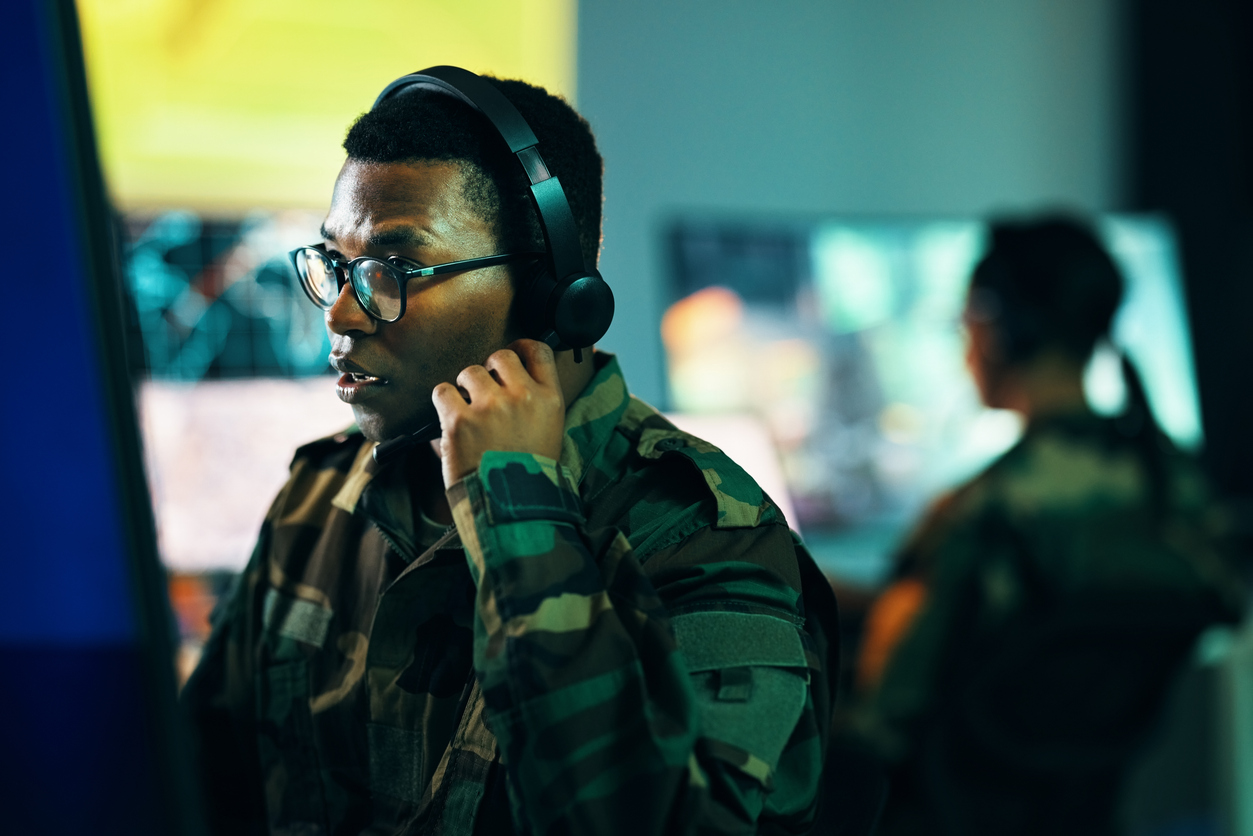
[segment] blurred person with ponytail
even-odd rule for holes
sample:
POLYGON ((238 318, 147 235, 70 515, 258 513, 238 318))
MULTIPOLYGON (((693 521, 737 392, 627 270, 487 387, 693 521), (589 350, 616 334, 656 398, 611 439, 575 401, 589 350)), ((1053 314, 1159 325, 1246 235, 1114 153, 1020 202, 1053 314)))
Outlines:
POLYGON ((1194 460, 1173 447, 1154 422, 1136 367, 1123 357, 1128 406, 1120 417, 1099 417, 1085 403, 1082 372, 1094 348, 1108 333, 1125 288, 1120 271, 1087 225, 1065 216, 991 224, 988 250, 974 270, 963 318, 968 337, 967 363, 985 405, 1018 412, 1026 422, 1022 440, 977 477, 937 501, 898 555, 893 579, 870 610, 857 671, 860 699, 850 735, 886 766, 892 782, 879 833, 1111 833, 1120 777, 1151 725, 1175 669, 1206 624, 1236 618, 1245 594, 1220 545, 1205 481, 1194 460))

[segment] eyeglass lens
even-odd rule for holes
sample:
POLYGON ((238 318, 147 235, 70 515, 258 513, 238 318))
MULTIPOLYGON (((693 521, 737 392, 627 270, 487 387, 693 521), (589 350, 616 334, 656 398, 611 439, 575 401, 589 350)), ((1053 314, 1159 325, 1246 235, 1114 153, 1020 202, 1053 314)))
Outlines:
POLYGON ((351 278, 352 284, 363 307, 375 317, 385 321, 395 321, 401 314, 400 286, 391 267, 383 262, 367 259, 354 265, 351 278))
MULTIPOLYGON (((394 321, 401 316, 401 299, 400 286, 391 267, 382 261, 367 259, 354 264, 350 279, 358 300, 366 311, 376 318, 386 321, 394 321)), ((324 253, 312 248, 304 248, 297 256, 299 272, 306 291, 315 302, 325 309, 329 309, 337 299, 340 289, 334 265, 324 253)))
POLYGON ((298 272, 306 291, 314 302, 325 309, 333 305, 338 295, 339 287, 334 267, 328 258, 317 250, 307 248, 301 250, 297 256, 298 272))

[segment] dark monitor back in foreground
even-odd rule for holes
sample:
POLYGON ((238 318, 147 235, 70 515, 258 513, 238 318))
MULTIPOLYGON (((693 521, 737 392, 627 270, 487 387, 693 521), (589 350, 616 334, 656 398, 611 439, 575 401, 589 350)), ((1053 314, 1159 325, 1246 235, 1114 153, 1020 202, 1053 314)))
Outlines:
POLYGON ((4 763, 0 786, 0 831, 17 834, 181 834, 198 832, 186 758, 178 740, 168 607, 164 597, 123 346, 119 277, 112 251, 111 221, 96 154, 74 3, 16 0, 6 6, 6 48, 0 58, 7 155, 2 169, 4 229, 8 232, 6 346, 9 357, 0 445, 4 500, 0 504, 0 747, 4 763))

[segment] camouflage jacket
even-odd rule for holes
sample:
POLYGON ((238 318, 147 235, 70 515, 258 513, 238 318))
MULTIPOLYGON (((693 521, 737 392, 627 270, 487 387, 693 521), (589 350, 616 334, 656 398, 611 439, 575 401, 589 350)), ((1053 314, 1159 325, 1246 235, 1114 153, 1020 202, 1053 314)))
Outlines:
MULTIPOLYGON (((1113 420, 1085 413, 1046 417, 1034 422, 1017 445, 970 482, 937 501, 898 556, 896 580, 889 592, 911 586, 922 590, 915 614, 892 627, 901 630, 878 682, 855 719, 858 729, 888 762, 911 757, 929 719, 943 701, 959 695, 981 660, 1074 601, 1091 601, 1095 607, 1153 602, 1172 610, 1212 613, 1214 620, 1236 616, 1246 594, 1223 549, 1217 517, 1202 474, 1192 458, 1173 449, 1164 437, 1153 440, 1157 449, 1151 461, 1113 420)), ((868 623, 868 645, 877 619, 873 608, 868 623)))
POLYGON ((219 833, 566 833, 801 832, 813 816, 829 711, 827 641, 811 600, 822 600, 821 578, 768 496, 718 449, 681 432, 628 392, 613 356, 598 353, 596 377, 568 410, 562 459, 488 452, 479 470, 448 490, 455 523, 433 543, 421 544, 408 486, 418 469, 400 462, 376 469, 369 442, 352 432, 298 450, 289 482, 272 505, 248 568, 221 616, 182 698, 191 716, 211 821, 219 833))

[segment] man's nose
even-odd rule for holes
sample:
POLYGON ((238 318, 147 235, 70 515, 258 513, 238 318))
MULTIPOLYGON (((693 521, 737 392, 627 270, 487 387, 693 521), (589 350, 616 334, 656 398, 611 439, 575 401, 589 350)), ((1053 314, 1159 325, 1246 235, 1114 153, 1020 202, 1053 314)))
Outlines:
POLYGON ((377 330, 378 322, 362 308, 350 283, 346 281, 340 289, 339 294, 332 306, 325 313, 325 320, 328 330, 339 335, 345 335, 354 332, 370 334, 377 330))

